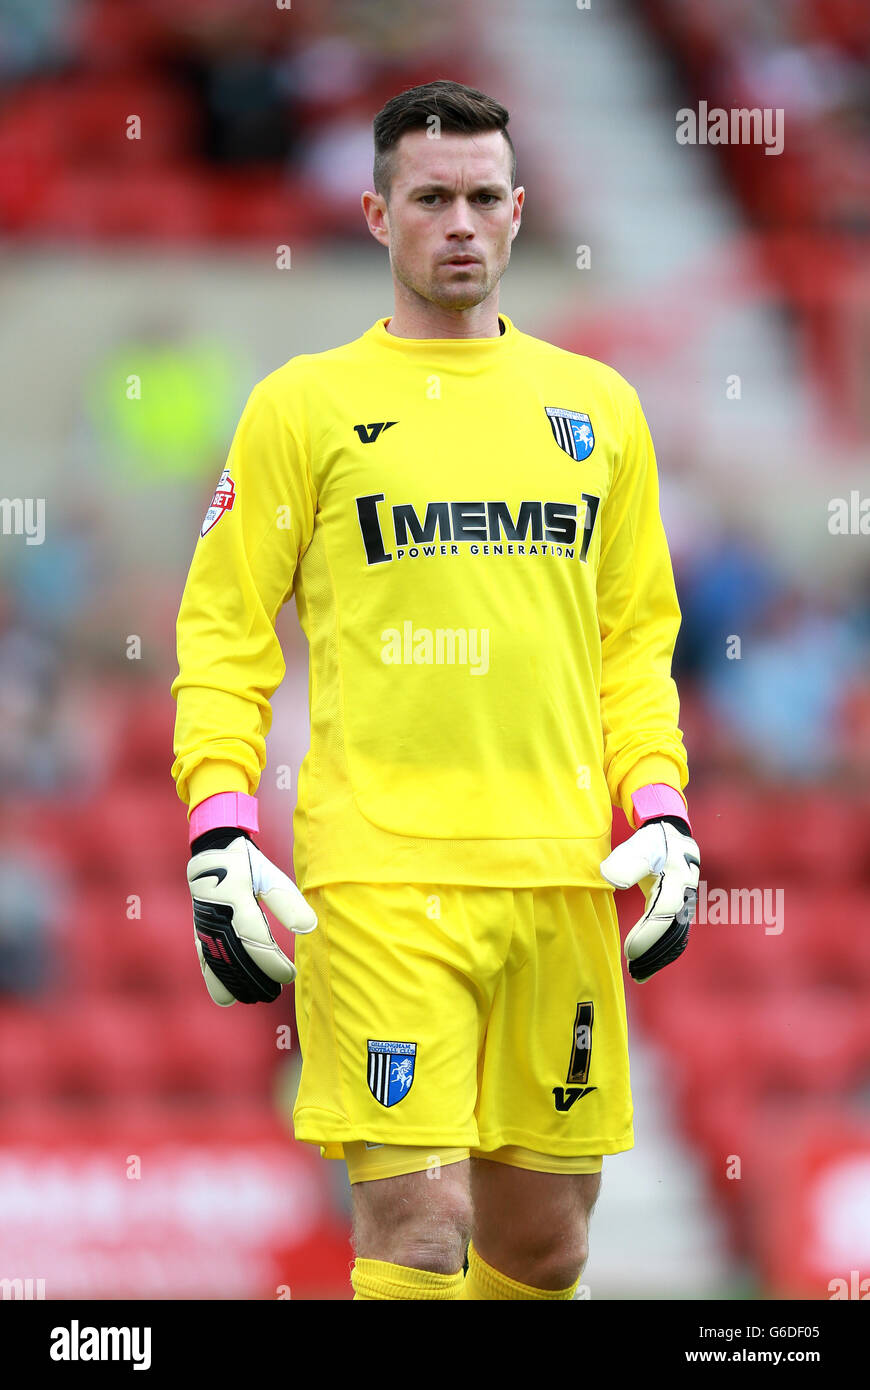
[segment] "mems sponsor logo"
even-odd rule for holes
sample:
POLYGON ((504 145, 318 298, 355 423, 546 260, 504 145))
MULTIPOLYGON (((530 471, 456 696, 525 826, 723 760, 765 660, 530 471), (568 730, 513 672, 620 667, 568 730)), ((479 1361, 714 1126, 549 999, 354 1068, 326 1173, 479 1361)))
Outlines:
POLYGON ((404 558, 457 555, 464 546, 471 555, 553 555, 585 562, 600 506, 599 496, 583 492, 581 503, 532 500, 521 502, 514 513, 508 501, 429 501, 422 516, 410 502, 385 507, 385 493, 371 494, 354 499, 367 563, 373 565, 404 558))

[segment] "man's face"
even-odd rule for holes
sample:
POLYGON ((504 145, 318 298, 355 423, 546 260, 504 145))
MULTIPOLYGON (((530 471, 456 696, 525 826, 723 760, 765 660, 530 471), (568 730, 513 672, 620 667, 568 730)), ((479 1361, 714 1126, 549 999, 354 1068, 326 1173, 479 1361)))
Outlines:
POLYGON ((404 133, 392 155, 393 174, 388 203, 374 196, 365 207, 371 231, 389 249, 393 274, 398 281, 430 303, 446 309, 464 310, 483 302, 496 287, 509 262, 511 243, 519 228, 524 190, 511 190, 511 151, 502 133, 497 130, 478 134, 442 133, 439 139, 430 139, 425 130, 404 133))

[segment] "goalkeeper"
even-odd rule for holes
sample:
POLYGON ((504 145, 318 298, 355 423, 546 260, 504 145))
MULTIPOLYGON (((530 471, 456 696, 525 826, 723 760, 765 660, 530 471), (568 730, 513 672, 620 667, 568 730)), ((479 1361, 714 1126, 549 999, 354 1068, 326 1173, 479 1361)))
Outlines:
POLYGON ((624 943, 630 976, 641 984, 675 961, 687 944, 700 864, 683 792, 689 777, 670 665, 680 616, 659 506, 655 454, 636 392, 610 367, 524 334, 497 305, 523 205, 505 107, 465 85, 440 80, 395 96, 375 118, 374 190, 361 196, 368 229, 390 257, 396 309, 344 347, 291 359, 253 388, 199 537, 179 611, 173 779, 189 814, 189 876, 197 950, 208 990, 218 1005, 274 1000, 292 979, 303 1064, 293 1115, 296 1137, 347 1163, 353 1199, 356 1300, 569 1300, 577 1294, 604 1159, 634 1146, 624 988, 613 890, 641 884, 647 909, 624 943), (309 645, 311 744, 300 771, 294 822, 295 884, 257 848, 257 798, 274 693, 286 673, 274 621, 292 594, 309 645), (621 807, 634 834, 611 850, 612 807, 621 807))

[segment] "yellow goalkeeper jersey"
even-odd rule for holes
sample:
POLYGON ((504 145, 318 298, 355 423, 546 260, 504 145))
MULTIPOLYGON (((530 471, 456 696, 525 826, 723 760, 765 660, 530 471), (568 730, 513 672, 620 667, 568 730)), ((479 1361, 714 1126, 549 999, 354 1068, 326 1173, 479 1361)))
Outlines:
POLYGON ((689 777, 670 666, 680 615, 659 505, 654 449, 636 392, 614 369, 525 334, 503 313, 499 338, 407 339, 389 334, 385 317, 353 342, 322 353, 297 356, 256 384, 247 401, 194 553, 178 614, 174 780, 188 808, 221 791, 255 792, 265 765, 272 696, 286 672, 274 620, 293 593, 309 649, 310 746, 300 771, 294 822, 294 865, 300 889, 340 881, 607 886, 598 869, 609 849, 613 805, 620 805, 634 826, 630 793, 651 782, 683 789, 689 777))

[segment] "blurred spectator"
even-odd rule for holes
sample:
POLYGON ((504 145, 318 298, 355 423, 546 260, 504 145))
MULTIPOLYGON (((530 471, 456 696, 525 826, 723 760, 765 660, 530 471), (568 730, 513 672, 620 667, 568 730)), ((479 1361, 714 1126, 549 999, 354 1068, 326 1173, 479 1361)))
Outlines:
POLYGON ((78 614, 85 611, 97 593, 101 582, 107 577, 102 557, 101 520, 91 508, 90 502, 68 505, 62 509, 47 498, 45 513, 46 536, 43 544, 18 548, 12 560, 7 553, 6 578, 22 627, 37 633, 54 634, 61 638, 69 631, 78 614))
POLYGON ((87 391, 90 420, 114 477, 121 474, 156 477, 170 475, 198 476, 224 454, 245 398, 246 364, 239 365, 239 351, 216 339, 194 337, 182 332, 175 322, 147 320, 130 331, 92 371, 87 391))
POLYGON ((681 567, 675 556, 674 561, 683 620, 675 654, 674 672, 691 676, 701 672, 711 674, 726 658, 726 644, 731 636, 746 636, 775 597, 782 592, 783 584, 758 544, 733 523, 723 523, 705 516, 707 524, 695 538, 700 543, 690 562, 681 567))
POLYGON ((751 620, 741 620, 739 656, 729 660, 722 653, 708 665, 705 687, 713 710, 740 736, 761 777, 777 776, 802 782, 825 777, 849 765, 850 751, 845 741, 841 715, 847 687, 866 665, 868 653, 859 643, 855 624, 846 616, 794 589, 772 594, 764 605, 746 604, 751 620))
POLYGON ((278 164, 295 152, 298 128, 291 95, 286 89, 276 57, 253 41, 243 22, 233 23, 231 17, 226 24, 213 30, 200 48, 178 55, 173 66, 176 75, 194 91, 202 120, 200 156, 209 162, 220 165, 278 164))
POLYGON ((0 0, 0 80, 17 80, 67 66, 76 52, 78 38, 76 22, 80 8, 76 0, 0 0))
POLYGON ((27 850, 20 846, 14 854, 3 853, 0 857, 0 996, 36 996, 51 984, 52 949, 54 932, 60 901, 59 885, 50 867, 35 847, 27 850))
POLYGON ((358 212, 361 189, 372 185, 372 154, 371 119, 367 112, 360 111, 356 116, 350 113, 325 124, 309 142, 302 163, 302 170, 318 192, 338 205, 358 212))
POLYGON ((51 792, 64 780, 59 768, 65 753, 58 743, 51 723, 58 693, 60 657, 55 643, 25 623, 15 610, 11 596, 0 591, 0 781, 6 794, 28 790, 51 792))

